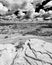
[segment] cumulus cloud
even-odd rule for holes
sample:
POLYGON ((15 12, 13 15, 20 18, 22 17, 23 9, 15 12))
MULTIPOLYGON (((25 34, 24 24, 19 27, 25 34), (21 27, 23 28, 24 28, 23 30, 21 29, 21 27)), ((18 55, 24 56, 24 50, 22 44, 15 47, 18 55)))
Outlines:
POLYGON ((7 7, 3 6, 2 2, 1 4, 0 2, 0 11, 8 11, 7 7))
POLYGON ((0 0, 1 3, 2 1, 2 4, 0 6, 1 9, 0 10, 6 11, 10 10, 8 11, 13 11, 11 13, 14 11, 18 11, 16 10, 21 9, 22 12, 20 13, 23 13, 23 11, 30 11, 33 17, 35 13, 35 8, 37 3, 43 3, 41 2, 45 0, 0 0), (7 4, 8 2, 8 6, 7 4), (25 2, 25 6, 24 4, 25 2), (32 3, 33 3, 33 4, 32 5, 32 3), (4 5, 6 6, 3 6, 4 5))

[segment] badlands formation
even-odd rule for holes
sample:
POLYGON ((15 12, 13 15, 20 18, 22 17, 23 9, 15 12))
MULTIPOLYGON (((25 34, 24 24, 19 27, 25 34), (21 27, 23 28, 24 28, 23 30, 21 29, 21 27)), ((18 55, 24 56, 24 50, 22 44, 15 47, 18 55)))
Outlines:
POLYGON ((52 65, 52 43, 49 43, 37 38, 33 38, 35 39, 31 39, 24 41, 26 42, 18 42, 20 43, 16 42, 16 44, 14 43, 13 45, 12 43, 6 44, 0 44, 0 65, 52 65), (15 45, 14 46, 14 44, 15 44, 15 45))
POLYGON ((52 25, 52 10, 48 10, 48 9, 52 9, 48 7, 52 7, 52 5, 50 5, 50 2, 52 3, 51 1, 47 3, 46 5, 42 6, 42 2, 44 1, 47 2, 47 0, 46 1, 44 0, 0 0, 0 65, 52 65, 52 27, 51 29, 52 25), (37 10, 38 8, 38 12, 37 10))

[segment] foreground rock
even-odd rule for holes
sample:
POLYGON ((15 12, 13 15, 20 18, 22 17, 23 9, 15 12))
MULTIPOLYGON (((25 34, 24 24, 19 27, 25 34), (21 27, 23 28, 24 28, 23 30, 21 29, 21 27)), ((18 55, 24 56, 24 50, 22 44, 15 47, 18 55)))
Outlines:
POLYGON ((0 64, 3 65, 52 65, 52 43, 47 42, 39 39, 37 39, 33 38, 35 39, 26 40, 26 42, 16 42, 16 45, 8 44, 3 44, 5 45, 1 44, 0 45, 0 64))

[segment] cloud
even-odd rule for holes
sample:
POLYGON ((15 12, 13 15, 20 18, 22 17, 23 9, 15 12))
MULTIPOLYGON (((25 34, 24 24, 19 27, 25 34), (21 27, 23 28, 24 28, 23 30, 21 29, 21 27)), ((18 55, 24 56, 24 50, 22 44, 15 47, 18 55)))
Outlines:
POLYGON ((2 5, 4 4, 0 3, 0 11, 8 11, 8 8, 2 5))

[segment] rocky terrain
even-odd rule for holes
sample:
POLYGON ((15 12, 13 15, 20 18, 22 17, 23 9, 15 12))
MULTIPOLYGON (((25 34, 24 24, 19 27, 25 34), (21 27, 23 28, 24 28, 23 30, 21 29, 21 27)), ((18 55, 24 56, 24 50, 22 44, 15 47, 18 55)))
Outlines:
MULTIPOLYGON (((44 40, 38 39, 38 38, 33 38, 25 41, 25 42, 22 42, 22 41, 17 41, 17 38, 14 38, 13 43, 12 42, 9 42, 6 44, 3 43, 3 44, 0 44, 0 63, 1 65, 52 65, 52 43, 41 40, 44 40), (14 43, 14 41, 16 42, 14 43), (15 41, 16 40, 16 41, 15 41), (15 45, 14 45, 15 44, 15 45)), ((6 42, 5 43, 6 43, 6 42)))
POLYGON ((52 2, 51 0, 48 1, 46 0, 18 0, 20 1, 16 0, 15 1, 13 0, 0 0, 0 65, 52 65, 52 4, 51 6, 52 2))

